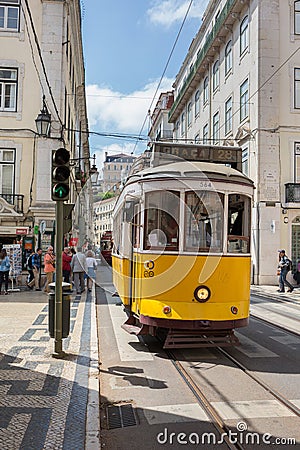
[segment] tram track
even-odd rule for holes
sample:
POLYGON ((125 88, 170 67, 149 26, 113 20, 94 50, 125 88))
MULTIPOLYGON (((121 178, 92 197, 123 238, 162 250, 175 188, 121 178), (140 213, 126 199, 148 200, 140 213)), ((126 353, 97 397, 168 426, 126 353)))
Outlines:
POLYGON ((217 350, 233 363, 240 369, 249 377, 261 386, 265 390, 279 401, 285 406, 292 412, 300 418, 300 409, 295 405, 291 403, 288 399, 271 387, 257 376, 254 374, 235 358, 223 348, 217 346, 217 350))
MULTIPOLYGON (((192 392, 198 403, 208 415, 213 425, 221 436, 225 436, 224 442, 230 450, 244 450, 244 447, 239 443, 232 443, 229 438, 232 428, 227 425, 216 409, 212 404, 199 384, 183 365, 181 361, 176 356, 176 351, 166 350, 165 351, 168 357, 184 382, 192 392)), ((300 417, 300 409, 279 392, 270 386, 259 377, 248 369, 225 349, 221 347, 216 347, 217 351, 248 377, 256 383, 270 395, 284 406, 291 412, 298 417, 300 417)), ((292 334, 297 334, 285 329, 284 330, 292 334)))
POLYGON ((230 442, 228 435, 230 431, 230 427, 227 426, 217 411, 212 405, 203 392, 177 358, 173 352, 169 350, 165 350, 166 353, 169 359, 185 383, 189 388, 197 400, 198 403, 204 410, 210 418, 212 424, 216 429, 220 435, 220 436, 224 436, 224 442, 230 450, 244 450, 244 447, 238 443, 234 443, 230 442))

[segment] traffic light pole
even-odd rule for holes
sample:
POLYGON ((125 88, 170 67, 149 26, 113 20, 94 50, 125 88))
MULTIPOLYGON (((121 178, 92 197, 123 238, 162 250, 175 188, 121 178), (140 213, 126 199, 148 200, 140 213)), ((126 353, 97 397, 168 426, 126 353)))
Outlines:
POLYGON ((65 354, 62 349, 62 330, 63 322, 62 318, 63 314, 63 307, 62 300, 63 302, 62 287, 62 262, 63 240, 63 221, 64 201, 56 201, 56 234, 55 239, 56 261, 55 268, 56 266, 55 285, 55 303, 54 332, 54 336, 55 340, 54 345, 55 347, 53 356, 59 358, 63 357, 65 354))

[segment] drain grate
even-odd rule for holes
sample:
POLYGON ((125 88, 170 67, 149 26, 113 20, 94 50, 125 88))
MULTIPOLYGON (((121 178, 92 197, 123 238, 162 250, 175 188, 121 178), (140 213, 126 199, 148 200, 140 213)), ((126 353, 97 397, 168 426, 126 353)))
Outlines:
POLYGON ((108 428, 109 429, 121 428, 136 425, 136 420, 133 408, 131 404, 124 404, 122 405, 109 405, 106 409, 106 413, 108 428))

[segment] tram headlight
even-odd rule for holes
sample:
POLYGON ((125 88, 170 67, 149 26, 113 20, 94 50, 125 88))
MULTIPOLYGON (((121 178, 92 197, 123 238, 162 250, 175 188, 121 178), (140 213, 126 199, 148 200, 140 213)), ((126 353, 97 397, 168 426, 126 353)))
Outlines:
POLYGON ((231 309, 232 314, 236 315, 238 312, 238 308, 236 306, 232 306, 231 309))
POLYGON ((194 297, 198 302, 203 303, 207 301, 210 297, 211 296, 211 292, 209 288, 208 287, 204 285, 199 285, 194 291, 194 297))
POLYGON ((169 306, 164 306, 163 308, 163 312, 164 314, 168 314, 171 313, 171 307, 169 306))

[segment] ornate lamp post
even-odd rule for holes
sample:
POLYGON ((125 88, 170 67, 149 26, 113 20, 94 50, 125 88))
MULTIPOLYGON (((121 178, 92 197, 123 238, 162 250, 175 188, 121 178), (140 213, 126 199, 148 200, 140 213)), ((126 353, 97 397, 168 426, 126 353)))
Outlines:
POLYGON ((40 136, 47 137, 49 137, 50 133, 51 119, 51 115, 48 110, 46 105, 45 98, 45 94, 43 97, 43 105, 42 109, 39 114, 35 120, 36 124, 37 132, 40 136))

